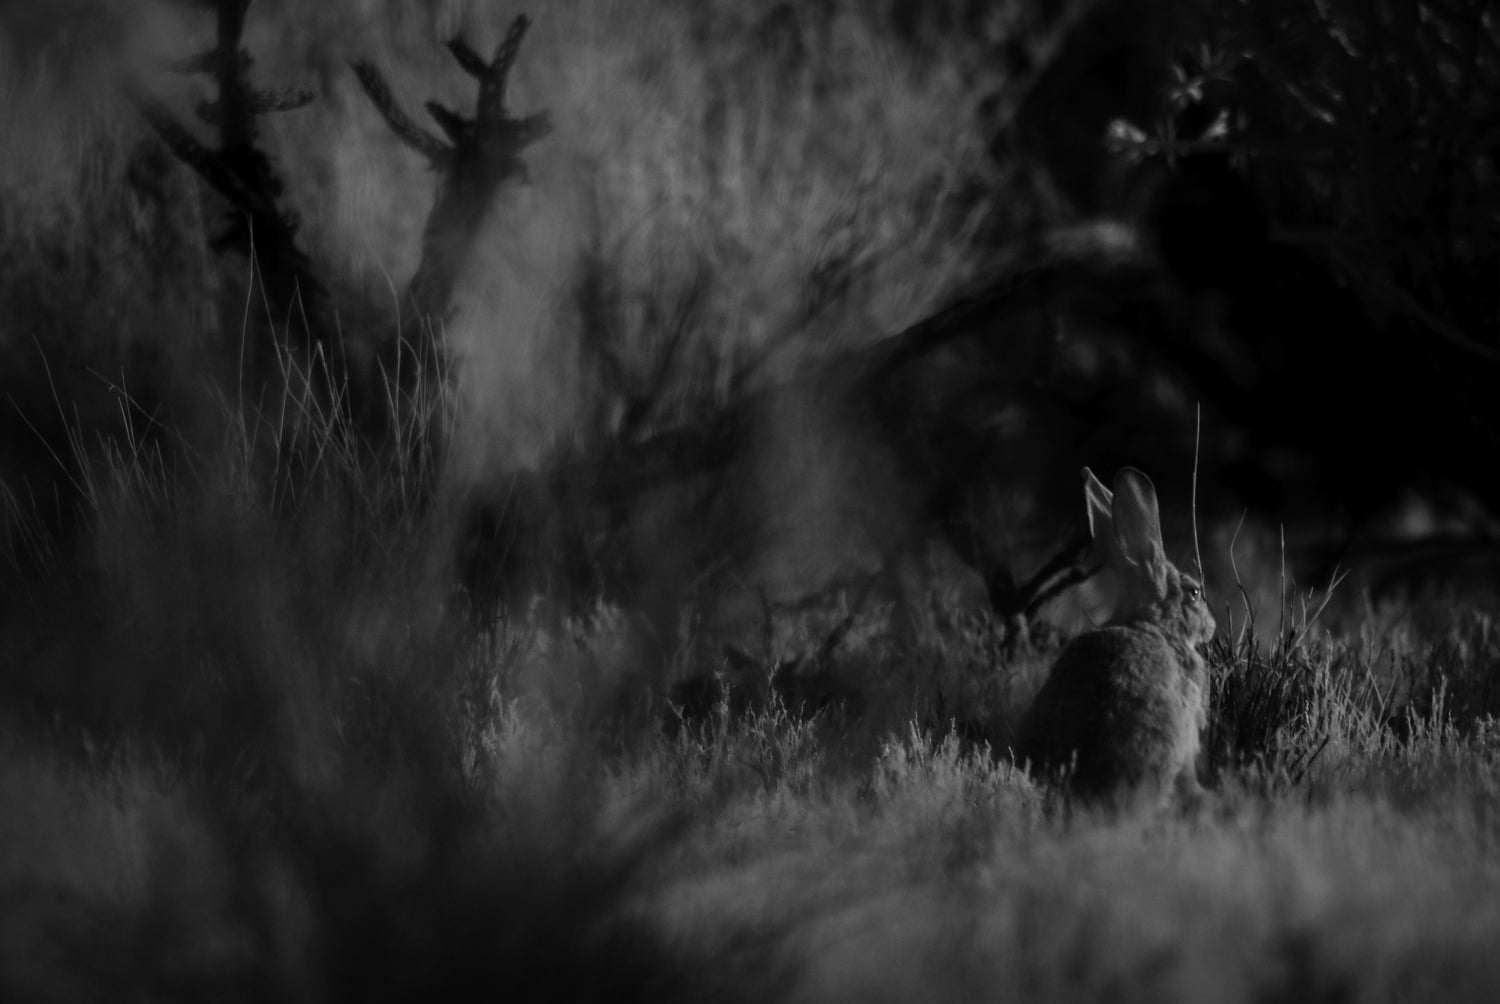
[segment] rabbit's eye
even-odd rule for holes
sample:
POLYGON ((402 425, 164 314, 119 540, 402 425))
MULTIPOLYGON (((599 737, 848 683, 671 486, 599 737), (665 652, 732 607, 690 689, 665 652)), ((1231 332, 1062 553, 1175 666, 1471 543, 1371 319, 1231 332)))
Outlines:
POLYGON ((1187 593, 1190 601, 1196 602, 1201 597, 1201 590, 1199 586, 1191 584, 1187 586, 1187 593))

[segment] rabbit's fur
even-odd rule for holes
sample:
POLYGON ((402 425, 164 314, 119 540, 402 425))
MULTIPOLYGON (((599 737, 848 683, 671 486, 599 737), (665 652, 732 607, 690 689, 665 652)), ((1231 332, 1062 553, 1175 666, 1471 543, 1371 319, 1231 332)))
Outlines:
POLYGON ((1196 648, 1212 636, 1216 625, 1198 582, 1175 567, 1164 555, 1156 493, 1148 477, 1131 467, 1118 472, 1112 493, 1085 467, 1085 497, 1095 553, 1118 579, 1119 601, 1108 625, 1080 636, 1065 647, 1022 722, 1018 754, 1044 777, 1064 776, 1071 793, 1085 799, 1118 804, 1141 801, 1163 805, 1176 790, 1185 795, 1197 795, 1196 761, 1208 708, 1209 684, 1206 664, 1196 648))

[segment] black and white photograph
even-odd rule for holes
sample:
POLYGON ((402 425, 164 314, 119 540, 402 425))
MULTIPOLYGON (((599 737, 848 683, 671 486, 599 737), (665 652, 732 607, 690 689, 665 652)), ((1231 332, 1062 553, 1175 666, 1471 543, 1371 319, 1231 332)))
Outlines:
POLYGON ((377 1002, 1354 1004, 1500 1001, 1500 7, 1492 0, 0 0, 0 1001, 377 1002))

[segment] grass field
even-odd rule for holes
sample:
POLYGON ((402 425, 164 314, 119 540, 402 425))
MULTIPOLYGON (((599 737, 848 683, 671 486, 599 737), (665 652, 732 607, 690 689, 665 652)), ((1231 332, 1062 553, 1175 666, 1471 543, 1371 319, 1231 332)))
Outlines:
MULTIPOLYGON (((995 752, 914 722, 884 731, 873 755, 830 721, 797 717, 776 703, 743 719, 713 718, 671 738, 647 730, 604 750, 537 698, 503 696, 521 648, 414 636, 381 588, 373 610, 319 608, 318 624, 298 628, 269 612, 243 650, 226 653, 222 635, 168 651, 172 665, 152 667, 169 625, 117 627, 110 645, 86 645, 98 676, 73 692, 115 696, 96 731, 68 721, 14 723, 5 730, 5 983, 20 998, 68 999, 130 990, 135 996, 396 996, 453 992, 556 999, 797 999, 1486 1000, 1500 977, 1491 947, 1500 928, 1500 737, 1491 718, 1453 714, 1462 687, 1491 678, 1497 649, 1490 615, 1469 613, 1402 653, 1318 640, 1297 652, 1297 691, 1257 762, 1220 765, 1208 804, 1183 812, 1114 818, 1066 808, 995 752), (1394 663, 1406 679, 1454 680, 1430 708, 1382 722, 1377 696, 1346 684, 1394 663), (349 641, 378 620, 408 629, 376 650, 349 641)), ((192 626, 229 601, 235 622, 253 619, 244 594, 279 592, 245 569, 240 596, 171 603, 153 615, 192 626)), ((1247 668, 1243 653, 1215 665, 1220 681, 1247 668)), ((1221 707, 1215 729, 1228 729, 1238 709, 1221 707)))
MULTIPOLYGON (((1500 996, 1500 628, 1493 591, 1335 592, 1338 619, 1272 560, 1228 553, 1235 524, 1202 527, 1217 618, 1202 804, 1118 815, 1074 806, 1014 765, 1008 744, 1057 651, 1096 606, 1087 586, 1028 624, 990 616, 971 574, 937 563, 896 596, 829 585, 872 560, 835 486, 781 492, 770 459, 795 453, 802 415, 768 416, 745 494, 799 531, 735 566, 675 611, 669 638, 622 595, 559 596, 539 586, 478 609, 455 566, 462 503, 619 426, 630 402, 606 399, 587 367, 578 292, 583 259, 609 281, 608 323, 641 382, 665 340, 692 346, 651 420, 662 427, 731 397, 750 357, 772 375, 875 342, 936 310, 1057 208, 981 140, 981 98, 1007 86, 1000 46, 1027 25, 1024 5, 999 5, 962 31, 956 2, 913 28, 854 4, 556 2, 536 9, 510 99, 521 110, 548 109, 556 130, 527 160, 531 183, 504 192, 448 323, 459 373, 442 410, 455 444, 436 499, 419 499, 399 456, 370 456, 338 415, 243 399, 238 343, 263 323, 244 261, 211 250, 221 203, 153 139, 118 82, 144 79, 187 115, 200 94, 160 67, 209 41, 212 18, 163 3, 74 1, 50 12, 0 9, 0 513, 0 998, 18 1001, 447 999, 705 1001, 1487 1001, 1500 996), (776 595, 757 578, 822 583, 811 599, 776 595), (718 676, 705 701, 688 708, 675 685, 718 676)), ((263 133, 352 341, 389 328, 398 288, 416 267, 434 180, 367 106, 346 60, 378 62, 405 104, 464 98, 466 81, 439 44, 459 31, 488 51, 519 9, 513 5, 256 1, 246 29, 258 79, 315 91, 312 106, 267 120, 263 133)), ((877 463, 850 463, 857 497, 900 494, 877 463)))

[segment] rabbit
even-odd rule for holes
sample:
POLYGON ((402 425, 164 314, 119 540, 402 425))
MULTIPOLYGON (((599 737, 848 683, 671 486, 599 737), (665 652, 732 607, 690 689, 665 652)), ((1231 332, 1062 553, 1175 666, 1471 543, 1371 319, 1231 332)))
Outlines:
POLYGON ((1121 806, 1145 801, 1164 807, 1175 795, 1192 802, 1203 795, 1196 776, 1196 760, 1208 714, 1209 683, 1207 665, 1197 649, 1217 628, 1199 582, 1177 569, 1163 553, 1157 495, 1150 479, 1134 468, 1124 468, 1115 477, 1113 493, 1085 467, 1082 472, 1087 513, 1095 554, 1118 578, 1119 600, 1109 623, 1075 638, 1063 650, 1021 723, 1018 758, 1046 777, 1063 777, 1071 794, 1083 800, 1121 806))

